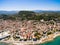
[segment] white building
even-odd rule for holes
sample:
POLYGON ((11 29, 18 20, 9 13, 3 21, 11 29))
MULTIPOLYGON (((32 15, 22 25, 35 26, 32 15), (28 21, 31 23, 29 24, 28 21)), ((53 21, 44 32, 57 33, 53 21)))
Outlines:
POLYGON ((0 39, 4 38, 8 36, 10 36, 9 31, 2 31, 4 32, 0 32, 0 39))

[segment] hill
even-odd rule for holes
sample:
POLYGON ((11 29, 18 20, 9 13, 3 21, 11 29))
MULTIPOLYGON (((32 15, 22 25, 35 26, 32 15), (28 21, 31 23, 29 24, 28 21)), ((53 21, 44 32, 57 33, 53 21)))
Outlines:
POLYGON ((0 11, 0 14, 9 14, 9 15, 18 13, 18 11, 0 11))

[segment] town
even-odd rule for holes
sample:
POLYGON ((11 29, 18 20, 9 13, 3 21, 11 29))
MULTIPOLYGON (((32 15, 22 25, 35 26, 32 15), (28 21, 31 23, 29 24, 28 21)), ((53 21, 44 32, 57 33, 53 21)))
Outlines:
POLYGON ((58 12, 51 12, 49 11, 45 12, 47 11, 39 13, 32 11, 19 11, 18 13, 14 14, 9 14, 11 15, 5 14, 0 14, 0 42, 13 43, 11 44, 18 45, 22 45, 20 44, 24 45, 35 44, 33 45, 43 43, 47 41, 53 40, 55 37, 60 35, 60 13, 58 12))
POLYGON ((56 22, 52 20, 50 21, 44 21, 43 19, 39 21, 33 20, 26 21, 28 20, 21 21, 15 20, 17 21, 7 20, 2 20, 1 18, 0 23, 0 41, 3 41, 1 40, 6 41, 7 41, 11 39, 11 37, 12 37, 14 41, 24 41, 31 40, 35 41, 39 40, 43 37, 47 37, 48 35, 53 34, 56 32, 59 32, 60 30, 60 23, 56 23, 56 22))

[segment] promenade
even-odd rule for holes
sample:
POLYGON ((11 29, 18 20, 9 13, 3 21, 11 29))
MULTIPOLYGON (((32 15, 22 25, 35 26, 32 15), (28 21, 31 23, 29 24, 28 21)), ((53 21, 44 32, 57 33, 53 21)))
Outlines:
POLYGON ((35 41, 31 40, 25 41, 16 41, 12 40, 6 41, 0 41, 0 42, 11 43, 14 45, 33 45, 43 43, 47 41, 50 41, 54 39, 55 37, 60 36, 60 32, 56 32, 56 33, 49 35, 46 37, 42 38, 39 40, 35 41))

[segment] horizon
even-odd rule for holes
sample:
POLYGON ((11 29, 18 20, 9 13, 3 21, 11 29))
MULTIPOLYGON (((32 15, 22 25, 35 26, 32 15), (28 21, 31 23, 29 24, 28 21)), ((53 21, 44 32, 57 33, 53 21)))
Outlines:
POLYGON ((0 10, 1 11, 60 11, 60 10, 0 10))
POLYGON ((55 11, 60 11, 60 6, 59 6, 60 4, 60 0, 0 0, 0 10, 10 11, 14 11, 27 10, 31 11, 34 10, 41 10, 50 11, 48 10, 55 11))

